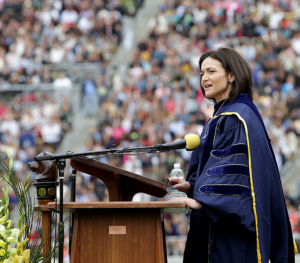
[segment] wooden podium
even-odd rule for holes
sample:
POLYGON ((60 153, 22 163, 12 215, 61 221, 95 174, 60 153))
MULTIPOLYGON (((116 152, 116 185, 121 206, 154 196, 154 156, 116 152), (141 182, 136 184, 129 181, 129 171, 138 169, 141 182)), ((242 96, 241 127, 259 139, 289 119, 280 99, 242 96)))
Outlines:
MULTIPOLYGON (((152 202, 131 202, 134 195, 141 192, 158 197, 162 197, 167 194, 165 184, 103 163, 89 159, 74 157, 71 160, 71 166, 77 170, 92 175, 102 180, 107 185, 109 196, 109 202, 100 202, 86 203, 72 202, 64 203, 64 212, 67 213, 75 212, 75 216, 73 230, 73 237, 70 260, 71 263, 142 263, 167 263, 167 259, 165 237, 163 221, 163 209, 177 208, 186 209, 184 202, 166 202, 162 201, 152 202)), ((47 203, 47 209, 56 211, 54 202, 47 203)))

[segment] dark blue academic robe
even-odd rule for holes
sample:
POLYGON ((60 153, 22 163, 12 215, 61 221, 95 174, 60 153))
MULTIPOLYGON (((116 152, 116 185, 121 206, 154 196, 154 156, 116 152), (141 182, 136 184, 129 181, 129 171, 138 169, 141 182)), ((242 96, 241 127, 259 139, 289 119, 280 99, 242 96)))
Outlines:
POLYGON ((190 184, 192 189, 189 196, 202 204, 202 210, 193 210, 191 214, 190 230, 188 235, 184 257, 184 263, 266 263, 287 263, 294 262, 294 245, 290 223, 286 207, 279 174, 273 151, 261 117, 257 109, 247 95, 243 94, 229 104, 222 106, 222 101, 215 105, 215 112, 213 118, 206 124, 200 137, 201 142, 198 148, 193 151, 187 176, 187 180, 190 184))

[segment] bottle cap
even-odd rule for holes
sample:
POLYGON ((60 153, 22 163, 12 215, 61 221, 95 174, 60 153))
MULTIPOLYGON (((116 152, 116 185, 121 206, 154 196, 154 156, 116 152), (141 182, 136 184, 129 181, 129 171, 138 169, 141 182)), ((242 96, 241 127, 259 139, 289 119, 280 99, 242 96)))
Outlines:
POLYGON ((174 166, 175 169, 179 169, 180 167, 180 163, 175 163, 174 166))

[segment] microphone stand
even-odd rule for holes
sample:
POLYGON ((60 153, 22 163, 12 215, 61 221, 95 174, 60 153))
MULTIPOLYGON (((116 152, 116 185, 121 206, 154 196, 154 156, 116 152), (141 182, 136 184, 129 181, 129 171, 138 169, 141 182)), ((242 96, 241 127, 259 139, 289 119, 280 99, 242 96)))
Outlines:
MULTIPOLYGON (((75 202, 76 196, 76 177, 77 171, 74 169, 72 169, 71 184, 71 202, 75 202)), ((71 213, 70 214, 69 231, 69 255, 71 255, 71 251, 73 235, 74 216, 74 212, 73 212, 71 213)))
MULTIPOLYGON (((91 151, 78 153, 68 152, 64 154, 55 154, 39 155, 34 157, 34 160, 38 162, 40 161, 53 160, 56 164, 58 171, 58 177, 60 185, 60 199, 59 212, 60 218, 58 234, 59 252, 59 263, 63 263, 63 257, 64 235, 63 210, 63 190, 64 174, 64 170, 66 166, 66 159, 69 159, 78 156, 99 155, 103 154, 107 155, 114 154, 120 155, 125 154, 130 152, 143 153, 156 153, 185 148, 185 144, 182 141, 177 143, 157 144, 153 146, 139 147, 130 148, 130 147, 119 149, 113 148, 105 150, 97 151, 91 151)), ((74 173, 72 170, 72 186, 71 186, 73 194, 70 201, 75 201, 75 182, 76 169, 74 173)), ((70 238, 71 242, 72 242, 72 237, 70 238)))
POLYGON ((63 256, 64 236, 64 232, 63 213, 63 190, 64 174, 64 170, 66 166, 66 159, 56 159, 55 162, 58 169, 58 173, 60 188, 60 207, 59 211, 60 219, 58 233, 59 253, 59 263, 63 263, 63 256))

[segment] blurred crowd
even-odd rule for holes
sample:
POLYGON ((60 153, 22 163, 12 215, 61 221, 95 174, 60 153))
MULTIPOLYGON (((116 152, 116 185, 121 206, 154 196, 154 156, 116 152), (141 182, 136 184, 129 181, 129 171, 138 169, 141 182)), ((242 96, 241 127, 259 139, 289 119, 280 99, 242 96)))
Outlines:
MULTIPOLYGON (((71 103, 76 91, 71 79, 65 70, 69 68, 60 65, 75 63, 90 63, 95 62, 106 67, 106 61, 109 61, 122 39, 122 22, 124 16, 134 16, 137 10, 142 5, 143 0, 112 1, 62 0, 8 0, 0 2, 0 89, 1 93, 0 108, 0 152, 7 153, 15 160, 13 168, 19 177, 26 178, 30 172, 27 163, 33 161, 34 156, 43 151, 54 153, 57 149, 63 137, 71 128, 74 116, 74 110, 71 103)), ((16 202, 12 192, 11 203, 16 202)))
POLYGON ((49 71, 49 67, 43 67, 43 65, 53 64, 109 61, 122 39, 122 23, 124 15, 134 15, 138 7, 142 5, 143 0, 127 0, 121 4, 120 0, 109 1, 99 0, 90 1, 88 0, 69 0, 65 1, 59 0, 8 0, 0 2, 0 83, 19 84, 29 84, 48 83, 54 81, 55 77, 49 71))
MULTIPOLYGON (((249 63, 253 72, 254 101, 260 111, 271 139, 279 169, 289 160, 293 159, 298 150, 300 133, 300 0, 290 0, 257 1, 251 0, 185 1, 165 0, 160 6, 156 16, 149 20, 148 27, 150 34, 149 39, 140 39, 131 62, 125 70, 109 72, 104 62, 98 74, 87 74, 82 84, 83 104, 87 109, 89 115, 98 119, 98 125, 92 128, 84 145, 77 151, 93 151, 115 147, 119 148, 152 145, 159 143, 166 143, 183 138, 185 134, 192 133, 200 134, 205 123, 213 112, 213 105, 204 98, 199 87, 199 73, 198 62, 201 54, 208 50, 227 45, 240 52, 249 63)), ((27 67, 31 62, 36 65, 66 62, 103 62, 108 61, 121 39, 122 19, 123 12, 118 1, 108 2, 100 1, 75 1, 68 5, 58 1, 36 1, 6 0, 4 10, 17 10, 19 15, 15 17, 15 12, 3 11, 0 17, 2 32, 0 36, 0 75, 6 81, 10 82, 13 74, 19 74, 15 79, 25 79, 24 83, 30 83, 35 79, 44 83, 46 66, 41 70, 34 70, 28 74, 27 67), (31 77, 20 78, 20 73, 31 77), (23 22, 18 21, 19 17, 25 18, 23 22)), ((165 153, 118 157, 101 157, 101 161, 159 181, 165 181, 175 163, 179 163, 186 174, 191 154, 183 149, 165 153)), ((76 201, 108 201, 108 195, 105 185, 100 181, 86 174, 77 173, 76 201)), ((0 106, 0 114, 11 127, 7 134, 5 122, 1 122, 2 147, 9 147, 10 140, 5 138, 21 140, 19 136, 22 120, 12 117, 20 107, 18 103, 6 113, 2 113, 3 100, 0 106)), ((165 227, 167 237, 187 235, 188 227, 188 215, 165 214, 165 227)), ((299 201, 294 199, 287 194, 286 198, 294 232, 299 232, 299 216, 298 209, 299 201)), ((167 243, 169 255, 182 255, 185 239, 177 239, 167 243)), ((70 197, 70 181, 66 175, 65 198, 66 202, 70 197)), ((153 197, 141 194, 134 197, 134 200, 158 200, 153 197)), ((21 158, 23 148, 21 144, 15 152, 15 159, 21 158)), ((35 152, 43 149, 35 146, 35 152)), ((62 78, 67 78, 63 73, 59 73, 62 78)), ((58 147, 52 141, 51 147, 58 147)), ((57 104, 49 103, 52 108, 57 104)), ((27 111, 22 109, 22 116, 27 111)), ((25 117, 24 124, 28 123, 25 117)))
POLYGON ((14 160, 13 170, 23 179, 27 177, 29 172, 27 163, 33 161, 34 156, 43 151, 54 152, 57 148, 62 137, 69 129, 72 121, 71 107, 68 101, 64 100, 61 107, 51 99, 42 101, 44 103, 39 103, 32 107, 22 107, 21 97, 15 97, 13 106, 7 104, 5 100, 0 100, 0 118, 1 122, 0 127, 0 151, 9 154, 14 160))

